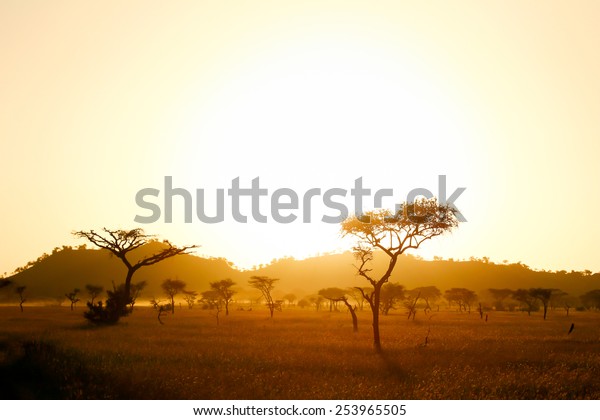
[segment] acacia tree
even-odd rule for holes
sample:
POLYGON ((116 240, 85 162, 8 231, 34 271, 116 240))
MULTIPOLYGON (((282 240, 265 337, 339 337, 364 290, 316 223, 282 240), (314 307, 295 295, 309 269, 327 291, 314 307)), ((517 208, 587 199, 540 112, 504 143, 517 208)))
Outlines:
POLYGON ((529 294, 534 298, 539 300, 543 306, 543 319, 546 320, 548 306, 552 297, 553 289, 535 288, 529 289, 529 294))
POLYGON ((504 302, 507 298, 511 297, 514 292, 510 289, 506 288, 502 289, 498 289, 490 288, 488 291, 492 297, 494 306, 497 311, 501 311, 505 310, 504 302))
POLYGON ((206 305, 209 310, 215 310, 215 317, 218 326, 220 322, 219 316, 222 309, 223 303, 223 299, 220 293, 213 289, 206 291, 201 293, 202 295, 202 300, 206 305))
POLYGON ((172 245, 169 241, 165 240, 161 242, 161 249, 150 255, 132 259, 130 253, 154 241, 154 236, 145 234, 143 229, 139 228, 128 230, 111 230, 103 227, 103 233, 98 233, 93 230, 85 231, 77 231, 73 233, 74 236, 86 239, 98 247, 109 251, 123 262, 127 269, 123 291, 124 295, 123 299, 119 299, 120 303, 119 309, 122 316, 127 314, 126 305, 130 304, 131 294, 131 281, 136 271, 145 266, 153 265, 168 258, 183 254, 187 254, 189 250, 197 247, 197 245, 179 247, 172 245))
POLYGON ((19 303, 20 311, 23 312, 23 303, 27 302, 26 301, 26 297, 25 299, 24 293, 27 287, 25 286, 18 286, 15 290, 19 297, 19 303))
POLYGON ((381 303, 380 310, 382 315, 388 315, 390 310, 396 309, 396 303, 405 299, 405 289, 402 285, 395 283, 386 283, 381 290, 381 303))
POLYGON ((211 289, 218 293, 221 297, 223 301, 225 309, 225 315, 228 316, 229 312, 228 306, 236 292, 231 288, 236 284, 231 279, 227 278, 219 281, 210 283, 211 289))
MULTIPOLYGON (((424 301, 425 305, 425 312, 432 311, 431 305, 436 303, 442 296, 441 291, 437 287, 433 286, 421 286, 423 287, 418 287, 408 292, 412 298, 417 296, 424 301)), ((438 310, 439 312, 439 305, 437 305, 438 310)))
POLYGON ((130 310, 133 310, 134 306, 142 291, 145 287, 146 287, 147 283, 146 281, 139 281, 141 282, 133 283, 131 284, 129 302, 130 310))
POLYGON ((579 297, 583 305, 588 309, 600 309, 600 289, 595 289, 590 291, 589 291, 579 297))
POLYGON ((165 279, 161 285, 161 287, 167 295, 171 302, 171 313, 174 314, 174 308, 175 306, 174 301, 174 297, 178 294, 184 291, 186 287, 186 283, 180 280, 165 279))
POLYGON ((477 295, 474 291, 464 288, 452 288, 444 292, 444 298, 448 301, 449 305, 456 303, 459 307, 459 311, 467 311, 470 315, 471 309, 471 305, 475 303, 477 299, 477 295))
POLYGON ((196 301, 198 293, 195 291, 189 291, 185 290, 183 291, 184 297, 184 299, 188 305, 188 309, 192 309, 196 301))
POLYGON ((277 306, 270 292, 274 289, 274 283, 280 280, 276 278, 272 278, 265 276, 252 276, 250 280, 248 281, 250 286, 260 291, 263 297, 270 312, 270 317, 273 318, 273 313, 277 306))
POLYGON ((335 287, 331 287, 333 288, 328 288, 319 290, 318 295, 321 296, 330 301, 330 313, 335 306, 337 312, 337 306, 338 302, 343 302, 349 311, 351 315, 353 324, 353 332, 358 332, 358 319, 356 314, 356 310, 357 306, 353 306, 348 302, 348 298, 346 295, 346 290, 335 287))
POLYGON ((437 199, 426 199, 411 203, 405 203, 395 214, 388 210, 377 210, 366 213, 361 217, 351 216, 341 223, 341 231, 343 236, 351 235, 358 240, 358 244, 354 249, 358 264, 356 268, 359 275, 367 280, 372 288, 372 292, 362 288, 357 288, 369 304, 372 312, 373 342, 376 351, 381 351, 381 343, 379 327, 379 318, 382 286, 389 281, 400 255, 411 249, 417 249, 425 241, 450 231, 459 225, 456 216, 457 210, 451 206, 438 204, 437 199), (375 277, 370 266, 374 256, 374 250, 381 251, 388 260, 387 269, 375 277))
POLYGON ((70 308, 72 312, 74 308, 74 305, 81 300, 76 296, 79 294, 80 290, 76 287, 74 290, 70 292, 65 294, 65 296, 70 302, 70 308))
POLYGON ((283 299, 287 301, 288 307, 292 305, 293 305, 297 298, 295 294, 291 293, 290 293, 283 296, 283 299))
POLYGON ((90 303, 93 305, 94 303, 95 298, 97 297, 103 292, 104 288, 101 286, 91 285, 89 284, 85 286, 87 292, 91 299, 90 303))
POLYGON ((512 295, 513 299, 525 306, 525 309, 530 317, 531 312, 538 309, 537 302, 537 298, 531 295, 530 290, 521 289, 517 289, 519 290, 514 291, 512 295))

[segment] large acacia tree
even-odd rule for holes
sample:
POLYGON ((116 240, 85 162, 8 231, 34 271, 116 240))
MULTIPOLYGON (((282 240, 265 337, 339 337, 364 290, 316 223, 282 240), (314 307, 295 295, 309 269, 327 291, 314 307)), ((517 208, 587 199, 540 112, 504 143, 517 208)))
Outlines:
POLYGON ((197 245, 179 247, 172 245, 169 241, 165 240, 160 243, 161 248, 150 255, 145 255, 140 258, 133 258, 130 253, 156 240, 154 236, 145 234, 143 230, 139 228, 130 230, 111 230, 103 227, 101 234, 93 230, 85 231, 77 231, 72 234, 77 237, 86 239, 93 244, 100 248, 107 250, 120 259, 127 268, 127 272, 124 285, 124 303, 119 304, 124 311, 127 302, 131 297, 131 281, 136 271, 143 267, 152 265, 171 257, 182 254, 186 254, 197 245))
POLYGON ((357 288, 371 307, 372 314, 373 339, 375 351, 381 351, 381 344, 379 326, 379 321, 382 286, 388 282, 395 268, 400 255, 411 249, 417 249, 425 241, 450 231, 459 225, 456 215, 457 211, 453 206, 439 204, 436 199, 424 199, 411 203, 405 203, 396 213, 383 209, 367 212, 362 215, 349 217, 341 225, 341 231, 343 236, 351 235, 357 239, 358 243, 354 249, 358 264, 356 268, 359 275, 368 281, 373 289, 357 288), (385 272, 375 275, 371 267, 371 263, 374 257, 374 251, 379 251, 389 260, 385 272))

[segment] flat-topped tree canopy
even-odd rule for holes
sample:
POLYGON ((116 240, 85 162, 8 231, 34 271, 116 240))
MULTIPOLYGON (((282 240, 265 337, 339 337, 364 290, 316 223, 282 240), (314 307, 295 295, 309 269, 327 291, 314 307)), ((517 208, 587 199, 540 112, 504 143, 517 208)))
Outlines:
POLYGON ((450 231, 458 226, 457 209, 451 205, 441 204, 434 198, 417 200, 411 203, 405 203, 395 212, 385 209, 378 209, 349 217, 341 223, 341 232, 343 236, 351 235, 357 239, 357 244, 354 248, 355 256, 358 261, 357 274, 367 280, 374 287, 370 289, 357 287, 361 294, 371 307, 373 319, 374 346, 377 351, 381 350, 379 331, 379 315, 381 299, 381 287, 388 282, 396 265, 399 256, 410 249, 417 249, 425 241, 450 231), (372 272, 371 263, 374 257, 373 250, 382 250, 389 259, 388 267, 382 275, 377 276, 372 272))
POLYGON ((145 255, 130 262, 128 256, 129 253, 151 242, 156 241, 155 236, 146 234, 143 229, 139 228, 129 230, 117 229, 115 230, 103 228, 101 234, 93 230, 85 231, 77 231, 72 233, 77 237, 83 238, 100 248, 108 250, 122 261, 128 270, 127 276, 125 280, 125 294, 130 297, 131 287, 131 280, 135 272, 142 267, 152 265, 168 258, 183 254, 188 254, 193 249, 199 247, 196 245, 184 246, 180 247, 173 245, 167 239, 161 242, 161 249, 149 255, 145 255))

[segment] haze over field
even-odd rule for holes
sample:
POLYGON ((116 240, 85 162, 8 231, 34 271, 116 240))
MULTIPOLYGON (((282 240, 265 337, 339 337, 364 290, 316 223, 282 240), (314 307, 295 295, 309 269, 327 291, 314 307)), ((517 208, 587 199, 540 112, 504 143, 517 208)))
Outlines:
MULTIPOLYGON (((147 281, 147 285, 140 298, 141 302, 163 295, 160 285, 165 278, 177 278, 185 281, 189 289, 200 291, 209 290, 209 283, 228 278, 236 282, 237 299, 255 299, 257 295, 247 284, 251 276, 267 276, 281 279, 275 292, 279 299, 287 293, 293 293, 299 298, 315 294, 318 290, 330 287, 350 288, 364 285, 364 279, 356 275, 356 261, 351 252, 309 258, 304 260, 282 259, 263 266, 241 271, 223 259, 208 259, 190 255, 177 256, 155 265, 141 269, 135 276, 135 281, 147 281)), ((443 291, 455 287, 464 287, 480 293, 490 288, 506 288, 513 289, 539 287, 559 289, 577 297, 590 290, 600 288, 600 273, 580 272, 537 272, 520 263, 494 264, 484 260, 470 261, 450 261, 446 260, 426 261, 408 255, 401 258, 390 281, 401 284, 408 289, 424 286, 435 286, 443 291)), ((27 286, 32 300, 45 300, 49 303, 66 292, 75 288, 83 289, 86 284, 98 284, 109 290, 112 282, 119 284, 125 276, 126 270, 120 261, 105 250, 91 250, 57 249, 55 253, 44 258, 10 279, 18 284, 27 286)), ((374 261, 373 270, 378 273, 384 272, 389 261, 379 252, 374 261)), ((156 244, 140 250, 136 255, 142 255, 161 246, 156 244)))
MULTIPOLYGON (((600 165, 600 94, 599 3, 551 1, 423 2, 393 1, 262 2, 201 2, 184 0, 152 5, 145 1, 86 3, 71 1, 39 2, 7 0, 0 3, 0 142, 0 197, 0 271, 9 273, 59 244, 79 245, 71 231, 104 227, 130 229, 141 226, 132 221, 141 211, 134 198, 141 188, 163 189, 164 176, 172 176, 175 185, 193 191, 205 187, 209 212, 214 208, 214 192, 238 177, 245 188, 256 176, 271 191, 285 186, 301 193, 311 188, 349 188, 361 176, 367 188, 394 188, 394 199, 384 201, 386 207, 403 200, 410 189, 421 187, 437 192, 438 175, 447 175, 449 193, 459 187, 467 188, 456 203, 467 219, 453 235, 438 239, 417 252, 429 260, 436 254, 446 258, 490 257, 494 261, 520 261, 536 269, 600 271, 598 246, 600 202, 600 165)), ((146 231, 179 244, 201 244, 198 255, 226 258, 245 268, 286 256, 301 258, 325 252, 349 250, 350 243, 339 239, 339 226, 320 223, 235 223, 229 215, 222 224, 184 223, 179 202, 172 223, 158 222, 143 226, 146 231)), ((250 214, 250 201, 242 199, 242 212, 250 214)))

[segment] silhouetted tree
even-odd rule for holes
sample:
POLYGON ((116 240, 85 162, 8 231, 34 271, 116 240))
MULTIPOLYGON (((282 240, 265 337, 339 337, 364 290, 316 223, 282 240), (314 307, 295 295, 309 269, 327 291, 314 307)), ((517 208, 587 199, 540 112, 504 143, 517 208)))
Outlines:
POLYGON ((113 290, 107 290, 108 297, 105 306, 101 300, 94 304, 87 302, 88 311, 84 312, 84 317, 89 321, 95 324, 111 325, 117 323, 119 319, 129 313, 130 309, 126 307, 132 304, 132 298, 126 293, 124 283, 117 286, 113 283, 113 290))
POLYGON ((81 300, 76 296, 79 294, 80 290, 76 287, 72 292, 66 293, 65 296, 70 302, 70 308, 72 312, 74 308, 74 305, 81 300))
POLYGON ((310 304, 308 300, 304 298, 298 301, 297 306, 301 308, 302 309, 309 306, 310 304))
POLYGON ((332 287, 330 288, 322 289, 318 291, 318 295, 329 301, 329 308, 331 313, 335 309, 337 312, 337 303, 341 301, 345 294, 345 292, 342 288, 332 287))
POLYGON ((600 289, 596 289, 587 292, 580 297, 582 304, 588 309, 600 309, 600 289))
POLYGON ((183 292, 184 296, 184 299, 188 305, 188 309, 192 309, 195 303, 198 293, 194 291, 188 291, 184 290, 183 292))
POLYGON ((230 278, 210 283, 211 289, 217 292, 221 297, 223 301, 225 309, 226 316, 230 315, 229 314, 229 304, 232 300, 232 299, 236 292, 232 288, 235 284, 230 278))
POLYGON ((501 289, 489 288, 488 291, 492 297, 493 301, 493 306, 497 311, 501 311, 505 310, 504 305, 504 301, 513 295, 514 291, 510 289, 504 288, 506 289, 501 289))
POLYGON ((321 296, 317 294, 317 295, 310 296, 308 299, 309 302, 315 306, 316 311, 319 311, 321 306, 325 299, 321 296))
POLYGON ((158 321, 161 325, 165 325, 164 324, 161 318, 162 316, 167 314, 171 309, 172 304, 162 304, 162 301, 154 298, 150 300, 150 303, 155 311, 157 311, 157 317, 158 321))
POLYGON ((542 303, 543 307, 543 319, 546 320, 547 314, 548 305, 552 296, 553 289, 536 288, 532 288, 529 292, 531 296, 537 299, 542 303))
POLYGON ((464 310, 470 313, 471 311, 471 305, 475 303, 477 299, 477 295, 474 291, 464 288, 452 288, 444 292, 444 297, 450 304, 455 303, 459 306, 459 312, 464 310))
POLYGON ((206 305, 209 310, 216 310, 215 315, 218 326, 220 322, 219 316, 223 306, 223 300, 222 295, 217 291, 213 289, 202 292, 202 300, 206 305))
POLYGON ((441 298, 442 294, 438 288, 434 286, 424 286, 422 287, 418 287, 407 292, 411 297, 418 296, 425 302, 425 312, 432 311, 431 305, 434 305, 441 298))
POLYGON ((530 290, 518 289, 512 295, 513 299, 522 304, 530 317, 531 312, 538 309, 537 304, 537 298, 531 295, 530 290))
MULTIPOLYGON (((77 231, 72 234, 77 237, 86 239, 100 248, 107 250, 120 259, 127 268, 127 272, 124 285, 125 301, 130 302, 131 292, 131 281, 136 271, 145 266, 153 265, 168 258, 183 254, 187 254, 189 250, 197 247, 196 245, 179 247, 172 245, 169 241, 165 240, 161 243, 162 249, 149 256, 145 256, 136 260, 130 260, 130 252, 134 251, 147 244, 154 241, 154 237, 150 235, 145 234, 143 230, 139 228, 130 230, 111 230, 104 227, 103 234, 98 233, 93 230, 87 231, 77 231)), ((119 312, 127 315, 126 306, 119 312)))
POLYGON ((291 293, 284 295, 283 297, 287 302, 288 306, 289 306, 293 305, 296 300, 297 296, 291 293))
POLYGON ((137 300, 141 294, 142 290, 146 287, 147 283, 146 281, 141 281, 136 283, 132 283, 130 289, 130 310, 133 310, 135 304, 137 300))
POLYGON ((161 285, 161 287, 169 298, 171 302, 171 311, 173 315, 175 306, 174 301, 174 297, 185 289, 186 283, 180 280, 165 279, 161 285))
POLYGON ((263 297, 270 312, 270 317, 273 318, 274 311, 277 307, 276 303, 272 297, 271 292, 274 288, 274 283, 280 280, 276 278, 272 278, 265 276, 252 276, 249 281, 249 285, 254 288, 260 291, 263 297))
POLYGON ((412 318, 414 322, 416 316, 417 310, 417 304, 420 297, 420 292, 418 292, 416 296, 409 296, 409 298, 404 301, 404 305, 407 310, 408 320, 410 320, 412 316, 412 318))
POLYGON ((388 282, 400 255, 410 249, 416 249, 425 241, 450 231, 458 225, 455 208, 445 205, 439 205, 436 199, 428 199, 412 203, 404 204, 398 212, 394 213, 387 210, 380 210, 368 212, 359 217, 353 216, 342 222, 341 231, 344 236, 350 235, 357 238, 359 244, 354 249, 358 264, 357 268, 358 274, 366 279, 373 288, 373 292, 366 292, 364 288, 359 289, 369 304, 372 312, 373 340, 375 351, 381 351, 381 343, 379 327, 379 318, 382 286, 388 282), (373 250, 381 250, 389 260, 387 269, 377 277, 373 276, 372 269, 368 267, 373 259, 373 250))
POLYGON ((358 319, 356 313, 356 307, 351 305, 348 301, 348 297, 346 295, 346 290, 335 287, 331 287, 333 288, 328 288, 319 290, 318 295, 330 301, 330 311, 335 307, 337 311, 337 303, 340 302, 344 303, 351 315, 353 324, 353 331, 356 332, 358 331, 358 319))
POLYGON ((12 281, 5 279, 1 278, 3 279, 0 279, 0 289, 12 285, 12 281))
POLYGON ((87 292, 91 299, 91 303, 93 306, 95 298, 99 296, 104 290, 105 289, 101 286, 91 285, 89 284, 85 286, 87 292))
POLYGON ((382 315, 388 315, 390 310, 396 309, 396 304, 401 301, 405 300, 405 289, 402 285, 395 283, 387 283, 382 286, 381 292, 381 298, 380 310, 382 315))
POLYGON ((27 287, 25 286, 17 286, 15 290, 19 297, 19 301, 20 311, 23 312, 23 303, 27 302, 24 294, 27 287))

